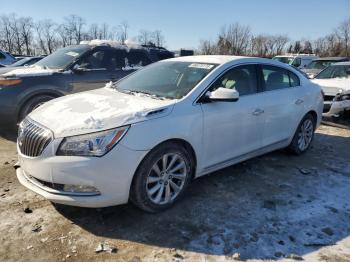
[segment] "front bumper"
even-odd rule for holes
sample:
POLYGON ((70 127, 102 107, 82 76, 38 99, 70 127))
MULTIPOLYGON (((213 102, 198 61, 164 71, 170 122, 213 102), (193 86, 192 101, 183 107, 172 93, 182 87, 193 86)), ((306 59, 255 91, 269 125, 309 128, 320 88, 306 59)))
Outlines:
POLYGON ((340 116, 340 114, 346 112, 344 111, 350 110, 350 100, 346 100, 338 101, 333 100, 331 101, 324 101, 324 107, 323 114, 321 114, 325 117, 331 117, 335 116, 336 117, 340 116))
POLYGON ((47 146, 41 156, 37 157, 30 157, 24 156, 18 149, 19 161, 19 167, 16 171, 17 176, 20 183, 29 189, 42 196, 50 201, 57 203, 75 206, 96 208, 124 204, 128 202, 129 196, 129 192, 133 176, 140 162, 147 153, 147 151, 136 151, 119 144, 107 154, 102 157, 57 156, 54 154, 56 145, 59 143, 54 141, 47 146), (49 186, 51 184, 63 184, 87 186, 96 188, 99 193, 73 193, 56 189, 49 186))

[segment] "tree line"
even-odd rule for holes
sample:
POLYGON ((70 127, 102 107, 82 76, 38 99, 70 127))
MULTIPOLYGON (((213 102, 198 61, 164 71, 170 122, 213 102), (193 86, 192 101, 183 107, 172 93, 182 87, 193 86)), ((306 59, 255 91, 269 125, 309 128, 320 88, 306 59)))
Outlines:
POLYGON ((332 32, 315 40, 301 39, 303 40, 292 41, 287 35, 281 34, 276 35, 262 34, 254 35, 249 26, 245 26, 238 23, 234 23, 227 26, 223 26, 215 40, 201 40, 198 50, 198 53, 206 55, 218 54, 223 55, 242 55, 264 57, 271 57, 285 53, 300 53, 315 54, 321 57, 328 56, 350 56, 350 18, 340 23, 332 32))
MULTIPOLYGON (((0 16, 0 48, 11 53, 19 55, 32 55, 49 54, 59 48, 79 43, 84 40, 101 39, 115 40, 124 43, 129 39, 129 31, 130 27, 127 21, 123 21, 119 24, 115 26, 111 26, 106 23, 98 24, 96 23, 88 24, 84 18, 76 15, 70 15, 64 18, 62 23, 58 23, 50 19, 46 19, 37 21, 30 17, 19 17, 15 14, 6 14, 0 16)), ((164 46, 165 42, 164 36, 160 30, 153 31, 142 29, 136 37, 136 41, 140 44, 155 46, 159 47, 164 46)))

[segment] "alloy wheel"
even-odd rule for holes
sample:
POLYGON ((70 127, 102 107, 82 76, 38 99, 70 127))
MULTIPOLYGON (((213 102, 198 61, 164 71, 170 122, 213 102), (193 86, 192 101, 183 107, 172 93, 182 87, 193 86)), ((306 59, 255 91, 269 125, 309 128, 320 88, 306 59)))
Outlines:
POLYGON ((314 130, 313 123, 310 119, 306 119, 302 124, 299 131, 298 136, 298 146, 301 151, 305 151, 309 146, 311 142, 313 135, 314 130))
POLYGON ((148 175, 146 183, 146 188, 147 194, 150 200, 155 204, 162 205, 167 204, 173 201, 179 194, 183 188, 188 174, 188 169, 185 162, 184 158, 180 155, 176 153, 168 153, 163 155, 160 159, 158 159, 152 167, 148 175))

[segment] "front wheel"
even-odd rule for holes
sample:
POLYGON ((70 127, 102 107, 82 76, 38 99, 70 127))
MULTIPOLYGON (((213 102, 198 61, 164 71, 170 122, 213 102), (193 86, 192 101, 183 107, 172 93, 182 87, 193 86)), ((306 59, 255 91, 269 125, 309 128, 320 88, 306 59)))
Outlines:
POLYGON ((302 154, 308 150, 310 146, 314 136, 315 126, 315 121, 314 117, 310 114, 307 114, 302 120, 298 127, 291 143, 289 146, 290 151, 298 155, 302 154))
POLYGON ((140 165, 136 173, 132 184, 131 193, 131 201, 140 208, 148 212, 158 212, 166 209, 173 205, 179 198, 181 198, 191 179, 193 168, 193 161, 191 156, 184 147, 176 143, 167 143, 156 148, 147 155, 140 165))
POLYGON ((54 97, 50 95, 39 95, 32 98, 28 101, 25 104, 21 110, 20 113, 19 117, 18 122, 20 122, 30 113, 39 107, 43 104, 55 98, 56 97, 54 97))

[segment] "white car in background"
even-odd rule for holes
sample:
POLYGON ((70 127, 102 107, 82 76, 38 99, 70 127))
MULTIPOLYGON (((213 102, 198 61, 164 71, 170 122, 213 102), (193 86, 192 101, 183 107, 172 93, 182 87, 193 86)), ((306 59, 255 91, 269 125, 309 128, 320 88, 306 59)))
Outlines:
POLYGON ((324 111, 323 115, 329 117, 338 117, 342 114, 346 113, 346 111, 350 111, 350 62, 340 62, 329 66, 317 75, 312 81, 313 82, 321 86, 324 93, 324 111))
POLYGON ((280 55, 273 57, 273 61, 274 60, 291 65, 297 68, 302 69, 306 68, 312 61, 318 58, 319 57, 313 54, 288 54, 286 55, 280 55))
POLYGON ((323 99, 319 86, 312 83, 298 71, 285 64, 268 59, 226 56, 187 56, 161 61, 148 66, 105 88, 59 98, 46 103, 34 111, 20 124, 17 145, 19 160, 16 172, 19 180, 23 185, 53 202, 70 205, 89 207, 102 207, 126 203, 130 200, 144 211, 154 212, 166 209, 181 197, 192 179, 245 160, 275 150, 287 147, 298 155, 309 149, 316 128, 321 122, 323 99))

